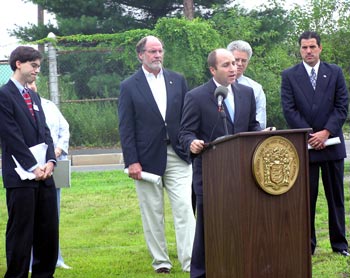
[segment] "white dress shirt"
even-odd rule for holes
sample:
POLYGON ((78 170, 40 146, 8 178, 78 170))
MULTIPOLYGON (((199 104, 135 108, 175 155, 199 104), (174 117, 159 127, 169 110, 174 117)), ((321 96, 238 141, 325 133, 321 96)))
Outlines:
POLYGON ((41 103, 45 116, 47 124, 50 130, 52 139, 53 139, 54 148, 58 147, 62 149, 62 153, 58 160, 62 160, 67 158, 69 143, 70 134, 69 129, 69 125, 68 123, 56 105, 51 101, 45 98, 41 98, 41 103))
POLYGON ((241 77, 237 79, 238 83, 241 84, 251 87, 253 89, 256 103, 256 120, 260 123, 260 127, 263 129, 267 128, 266 127, 266 120, 267 122, 266 115, 266 97, 262 87, 261 84, 258 83, 250 78, 247 77, 243 75, 241 77))
MULTIPOLYGON (((233 93, 232 89, 232 85, 230 84, 230 85, 225 87, 228 89, 228 93, 226 98, 225 100, 226 106, 230 105, 231 106, 227 108, 230 109, 231 107, 232 111, 233 115, 232 116, 230 110, 229 112, 233 123, 234 121, 234 116, 235 106, 233 93)), ((213 80, 217 87, 222 86, 224 85, 219 84, 214 78, 213 80)))
POLYGON ((148 83, 151 89, 154 98, 156 102, 160 112, 164 120, 165 120, 167 105, 167 96, 165 82, 162 68, 161 71, 158 73, 157 77, 152 73, 148 72, 143 66, 142 68, 144 72, 148 83))
POLYGON ((311 71, 313 67, 314 68, 316 75, 317 77, 319 68, 320 64, 320 61, 318 61, 318 62, 314 67, 309 66, 308 64, 303 61, 304 66, 308 74, 309 77, 311 75, 311 71))

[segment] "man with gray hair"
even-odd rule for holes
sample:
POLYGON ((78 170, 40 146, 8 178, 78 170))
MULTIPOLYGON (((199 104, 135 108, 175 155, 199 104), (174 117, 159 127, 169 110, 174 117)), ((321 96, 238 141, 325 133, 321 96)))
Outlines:
POLYGON ((185 94, 188 90, 185 78, 180 74, 163 67, 164 50, 163 43, 159 38, 152 36, 146 36, 139 41, 136 46, 137 56, 142 66, 131 76, 120 83, 120 95, 118 104, 119 128, 121 143, 125 165, 128 170, 129 177, 135 180, 136 190, 140 205, 144 233, 147 245, 153 260, 152 265, 156 273, 169 274, 172 267, 172 263, 168 254, 165 230, 164 191, 167 192, 172 209, 175 230, 176 234, 177 256, 183 271, 189 272, 190 268, 192 249, 195 231, 195 218, 192 207, 191 193, 192 177, 191 156, 179 146, 178 136, 185 94), (141 172, 148 172, 162 177, 160 182, 143 180, 141 172))
POLYGON ((252 55, 252 49, 249 43, 245 41, 241 40, 237 40, 231 42, 227 47, 228 50, 231 51, 235 58, 236 63, 237 67, 237 74, 236 81, 241 84, 248 86, 252 88, 254 92, 256 104, 256 120, 259 122, 262 129, 266 128, 266 98, 262 86, 260 84, 244 75, 244 73, 248 67, 249 61, 252 55))

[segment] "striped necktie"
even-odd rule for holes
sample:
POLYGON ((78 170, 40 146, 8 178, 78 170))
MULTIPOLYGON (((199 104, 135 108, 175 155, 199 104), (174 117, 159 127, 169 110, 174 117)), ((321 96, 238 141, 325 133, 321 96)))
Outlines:
POLYGON ((314 90, 315 90, 316 86, 316 82, 317 78, 316 73, 314 68, 312 68, 311 71, 310 80, 314 90))
POLYGON ((27 88, 24 88, 22 95, 32 116, 34 117, 34 113, 32 101, 27 88))

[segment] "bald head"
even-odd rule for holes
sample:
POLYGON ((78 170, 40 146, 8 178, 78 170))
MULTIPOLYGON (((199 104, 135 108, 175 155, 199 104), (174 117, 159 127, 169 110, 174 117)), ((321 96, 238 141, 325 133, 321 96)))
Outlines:
POLYGON ((223 86, 227 86, 235 82, 237 69, 235 63, 235 58, 231 52, 223 48, 219 48, 211 52, 208 56, 208 63, 209 69, 214 78, 219 84, 223 86))

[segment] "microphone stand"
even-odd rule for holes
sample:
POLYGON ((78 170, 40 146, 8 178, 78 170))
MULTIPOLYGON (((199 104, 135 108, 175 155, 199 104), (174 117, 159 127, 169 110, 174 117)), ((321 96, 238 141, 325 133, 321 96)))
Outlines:
POLYGON ((228 132, 227 123, 226 114, 222 106, 218 108, 218 110, 223 121, 225 133, 225 136, 230 134, 228 132))

